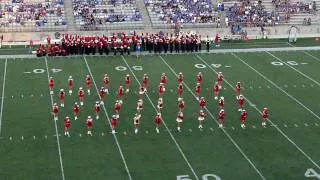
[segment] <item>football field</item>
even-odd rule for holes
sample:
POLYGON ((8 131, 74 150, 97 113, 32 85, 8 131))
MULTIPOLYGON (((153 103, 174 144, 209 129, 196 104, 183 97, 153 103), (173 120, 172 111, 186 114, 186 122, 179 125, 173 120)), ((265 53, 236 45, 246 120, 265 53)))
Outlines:
POLYGON ((17 58, 0 59, 0 179, 54 179, 73 180, 101 179, 120 180, 124 179, 135 180, 184 180, 285 179, 320 179, 320 51, 281 51, 273 52, 261 51, 257 52, 216 53, 212 54, 149 55, 138 58, 134 56, 101 56, 69 57, 17 58), (111 134, 110 123, 119 86, 125 84, 124 76, 129 73, 133 79, 130 92, 125 94, 116 135, 111 134), (99 97, 99 90, 103 85, 104 73, 110 76, 110 94, 105 97, 99 120, 94 119, 93 136, 86 135, 86 119, 89 115, 95 117, 94 106, 99 97), (138 90, 144 74, 149 74, 149 88, 144 98, 144 107, 138 134, 134 133, 133 119, 139 94, 138 90), (214 99, 213 88, 218 72, 222 72, 225 78, 220 95, 225 97, 226 120, 224 129, 218 127, 219 102, 214 99), (168 83, 164 94, 163 123, 160 128, 160 133, 156 134, 154 119, 157 112, 158 88, 162 72, 168 74, 168 83), (199 103, 195 96, 196 75, 201 71, 204 76, 202 96, 207 100, 206 118, 202 132, 198 127, 199 103), (184 75, 184 84, 185 118, 181 132, 177 132, 177 75, 181 71, 184 75), (81 106, 79 120, 73 120, 73 104, 78 101, 76 92, 79 87, 85 87, 85 75, 90 75, 93 80, 91 95, 85 95, 84 106, 81 106), (51 112, 53 103, 59 103, 58 94, 60 88, 68 89, 67 80, 70 75, 75 79, 74 93, 70 96, 66 94, 65 107, 59 109, 59 120, 54 122, 51 112), (245 108, 249 115, 245 130, 240 127, 240 116, 234 88, 239 80, 242 84, 242 92, 246 99, 245 108), (265 106, 270 109, 270 120, 264 129, 261 125, 261 112, 265 106), (71 137, 64 136, 64 118, 69 115, 72 119, 71 137), (49 93, 48 79, 51 75, 55 80, 55 93, 52 97, 49 93))

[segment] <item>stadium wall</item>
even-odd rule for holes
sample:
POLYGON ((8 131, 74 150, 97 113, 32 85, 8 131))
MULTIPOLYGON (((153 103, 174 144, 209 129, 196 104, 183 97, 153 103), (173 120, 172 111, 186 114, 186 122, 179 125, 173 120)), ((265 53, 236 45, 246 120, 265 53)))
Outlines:
MULTIPOLYGON (((34 45, 38 44, 45 43, 47 37, 51 37, 53 42, 53 43, 58 40, 55 37, 57 32, 14 32, 10 33, 3 33, 3 41, 2 45, 28 45, 32 39, 34 45)), ((195 32, 201 35, 204 39, 207 35, 212 39, 217 33, 221 37, 231 35, 230 28, 193 28, 191 29, 181 29, 181 31, 186 32, 195 32)), ((279 26, 275 27, 266 27, 264 32, 267 32, 267 38, 271 39, 274 38, 288 38, 288 33, 291 26, 279 26)), ((306 37, 320 37, 320 26, 316 25, 311 26, 296 26, 299 30, 297 37, 299 38, 306 37)), ((77 34, 82 35, 93 36, 97 35, 99 36, 106 35, 108 36, 114 33, 119 33, 124 32, 129 34, 134 32, 129 30, 125 31, 121 30, 122 31, 79 31, 73 32, 63 31, 58 33, 63 34, 77 34)), ((263 36, 261 30, 261 28, 257 27, 245 28, 247 35, 248 39, 261 39, 263 36)), ((165 29, 161 32, 168 33, 174 33, 174 29, 165 29)), ((148 33, 143 30, 138 30, 135 32, 139 34, 144 33, 148 33)), ((154 29, 153 32, 147 32, 150 33, 157 33, 161 30, 158 29, 154 29)))

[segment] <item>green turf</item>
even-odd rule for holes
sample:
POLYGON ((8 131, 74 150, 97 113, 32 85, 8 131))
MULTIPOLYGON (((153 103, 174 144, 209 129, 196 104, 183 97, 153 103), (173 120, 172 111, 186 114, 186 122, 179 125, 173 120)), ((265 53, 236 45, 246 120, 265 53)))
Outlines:
MULTIPOLYGON (((309 160, 272 125, 262 129, 260 113, 253 106, 260 110, 265 106, 269 107, 272 121, 298 146, 316 163, 320 163, 319 142, 320 121, 311 111, 318 115, 319 104, 318 85, 287 66, 276 66, 271 63, 278 60, 265 52, 258 53, 235 53, 243 62, 231 54, 204 54, 147 56, 137 59, 133 56, 115 57, 85 57, 47 58, 50 75, 56 79, 56 93, 62 88, 67 89, 67 79, 70 74, 74 77, 76 89, 84 84, 84 77, 91 71, 98 89, 102 86, 103 75, 107 73, 111 77, 110 94, 105 99, 106 112, 102 109, 99 120, 94 121, 93 138, 86 135, 85 118, 89 115, 94 116, 93 106, 98 96, 94 85, 91 90, 92 94, 85 97, 85 104, 80 111, 80 120, 72 122, 71 139, 63 136, 63 118, 68 115, 72 117, 72 105, 77 99, 76 94, 66 97, 65 107, 61 111, 57 124, 65 179, 129 179, 123 160, 125 160, 133 180, 140 179, 177 179, 177 175, 188 175, 191 180, 197 179, 192 171, 200 178, 205 174, 215 174, 224 179, 262 179, 255 168, 267 179, 305 179, 305 171, 309 168, 313 168, 320 173, 316 166, 309 160), (111 134, 106 114, 111 117, 118 87, 124 84, 125 74, 131 74, 133 83, 129 93, 125 97, 116 136, 124 157, 122 158, 114 138, 111 134), (213 83, 216 79, 216 72, 222 71, 225 78, 233 87, 224 82, 221 94, 225 97, 227 117, 225 130, 232 141, 217 127, 216 120, 219 109, 212 93, 213 83), (150 99, 144 97, 144 107, 139 134, 135 135, 132 119, 136 110, 138 83, 135 76, 140 83, 145 72, 151 77, 148 92, 150 99), (203 131, 199 131, 197 116, 199 109, 198 103, 193 96, 195 85, 195 76, 200 70, 204 74, 203 95, 207 100, 207 108, 213 116, 207 115, 203 131), (191 92, 185 87, 184 99, 186 103, 185 114, 186 118, 181 133, 177 132, 175 119, 177 111, 177 81, 174 73, 184 72, 186 86, 190 88, 191 92), (168 73, 169 80, 164 97, 163 119, 171 134, 163 124, 160 129, 161 133, 156 135, 154 120, 158 96, 157 89, 162 72, 168 73), (239 116, 233 86, 240 80, 244 88, 243 93, 254 105, 247 103, 246 108, 249 114, 246 130, 240 128, 239 116), (222 65, 219 67, 197 69, 194 64, 209 64, 222 65), (247 66, 244 61, 274 83, 269 82, 247 66), (274 86, 275 84, 292 97, 289 97, 274 86), (126 67, 124 71, 115 70, 118 66, 126 67), (61 72, 53 73, 51 69, 62 69, 61 72), (134 70, 140 65, 144 70, 134 70), (301 104, 291 99, 296 98, 301 104), (253 163, 254 167, 247 160, 253 163)), ((36 59, 8 59, 4 105, 3 110, 0 152, 1 156, 0 175, 1 179, 62 179, 55 125, 50 114, 51 102, 48 90, 48 80, 44 58, 36 59), (34 69, 39 72, 43 69, 45 73, 34 73, 34 69)), ((283 61, 293 61, 300 64, 291 66, 318 82, 320 62, 314 58, 320 58, 320 51, 309 51, 313 58, 301 51, 294 52, 271 52, 283 61)), ((4 60, 0 60, 0 94, 2 87, 4 60)), ((58 102, 56 94, 53 101, 58 102)))

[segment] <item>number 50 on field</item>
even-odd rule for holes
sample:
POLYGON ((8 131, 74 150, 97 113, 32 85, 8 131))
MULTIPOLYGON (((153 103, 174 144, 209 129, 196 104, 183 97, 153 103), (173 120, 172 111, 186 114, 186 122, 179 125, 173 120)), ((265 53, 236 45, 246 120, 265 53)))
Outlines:
MULTIPOLYGON (((218 176, 214 174, 204 174, 201 176, 201 180, 220 180, 222 179, 218 176)), ((189 175, 179 175, 175 178, 178 178, 175 180, 192 180, 189 175)))

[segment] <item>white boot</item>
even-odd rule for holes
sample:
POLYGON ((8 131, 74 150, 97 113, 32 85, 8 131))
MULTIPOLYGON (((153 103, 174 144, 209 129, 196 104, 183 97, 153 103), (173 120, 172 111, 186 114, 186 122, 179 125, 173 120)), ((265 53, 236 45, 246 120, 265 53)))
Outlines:
POLYGON ((64 103, 60 103, 62 104, 59 106, 64 107, 64 103))
POLYGON ((75 116, 75 120, 78 120, 78 118, 79 117, 75 116))
POLYGON ((155 129, 157 130, 156 131, 159 135, 160 132, 158 127, 155 129))
POLYGON ((69 94, 71 97, 72 93, 72 90, 69 90, 69 94))
POLYGON ((138 133, 138 129, 136 127, 135 132, 136 135, 138 133))
POLYGON ((50 95, 53 95, 55 93, 52 91, 50 91, 50 95))
POLYGON ((96 119, 99 119, 99 115, 96 115, 96 119))
POLYGON ((90 89, 87 90, 88 95, 90 95, 90 89))
POLYGON ((85 104, 81 101, 80 104, 82 106, 85 104))

